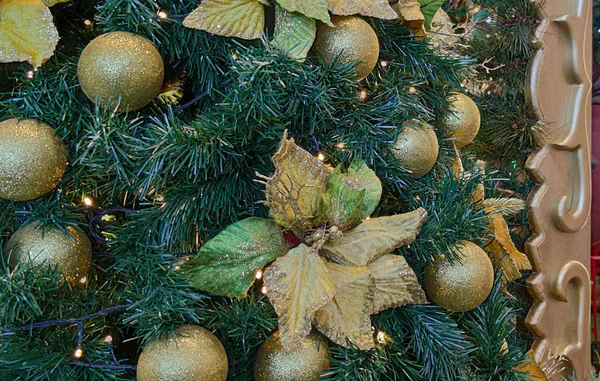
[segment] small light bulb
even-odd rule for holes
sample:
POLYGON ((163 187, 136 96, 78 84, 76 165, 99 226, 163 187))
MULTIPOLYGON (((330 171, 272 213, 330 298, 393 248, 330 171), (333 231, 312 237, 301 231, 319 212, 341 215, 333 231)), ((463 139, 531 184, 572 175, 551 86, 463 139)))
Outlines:
POLYGON ((92 206, 93 204, 93 200, 91 198, 86 196, 83 200, 84 204, 87 206, 92 206))
POLYGON ((378 331, 377 334, 377 340, 380 344, 384 344, 386 341, 386 336, 385 332, 381 331, 378 331))
POLYGON ((78 359, 82 357, 83 355, 83 350, 81 348, 77 348, 74 352, 74 357, 78 359))
POLYGON ((324 153, 320 152, 319 152, 317 156, 317 159, 322 162, 324 162, 326 157, 325 157, 324 153))
POLYGON ((168 13, 165 11, 162 10, 157 13, 157 15, 162 19, 167 19, 168 17, 168 13))
POLYGON ((88 19, 87 19, 85 20, 84 21, 84 25, 88 26, 92 25, 92 21, 88 19))
POLYGON ((339 142, 336 144, 336 148, 341 149, 339 150, 343 150, 345 147, 345 143, 343 142, 339 142))
POLYGON ((263 277, 263 273, 262 270, 258 270, 256 273, 255 278, 259 280, 263 277))
POLYGON ((360 91, 359 96, 362 101, 366 100, 368 95, 367 91, 363 89, 363 90, 360 91))
POLYGON ((365 221, 366 220, 370 220, 371 217, 366 217, 365 221))
POLYGON ((267 287, 265 286, 264 285, 261 289, 261 293, 263 294, 267 294, 268 290, 267 292, 267 287))
POLYGON ((182 268, 178 265, 175 265, 173 269, 173 271, 177 271, 181 269, 182 268))
POLYGON ((388 61, 381 61, 381 67, 385 68, 389 66, 389 65, 388 61))
POLYGON ((32 79, 34 76, 34 71, 28 71, 27 74, 27 78, 32 79))
POLYGON ((417 92, 417 89, 413 86, 412 85, 409 89, 409 93, 414 94, 417 92))
POLYGON ((85 284, 87 281, 87 277, 84 277, 80 279, 80 283, 83 284, 85 284))
POLYGON ((112 344, 113 340, 112 336, 111 335, 107 335, 104 340, 106 344, 112 344))

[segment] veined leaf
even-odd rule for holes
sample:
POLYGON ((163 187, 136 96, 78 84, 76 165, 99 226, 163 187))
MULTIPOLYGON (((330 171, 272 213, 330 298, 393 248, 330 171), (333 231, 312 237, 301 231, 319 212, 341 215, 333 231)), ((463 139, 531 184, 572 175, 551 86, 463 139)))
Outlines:
POLYGON ((280 226, 270 220, 257 217, 251 217, 235 223, 231 225, 203 245, 197 255, 182 269, 184 278, 194 287, 218 295, 236 297, 244 297, 255 280, 256 272, 268 263, 285 254, 289 247, 285 240, 280 226))
POLYGON ((272 44, 281 50, 287 53, 290 57, 298 59, 306 58, 308 52, 312 46, 316 35, 316 21, 299 13, 292 13, 279 6, 276 6, 276 16, 274 34, 272 44))
POLYGON ((333 26, 330 20, 327 5, 327 0, 313 0, 309 1, 303 0, 276 0, 278 5, 290 12, 297 12, 307 17, 321 21, 329 26, 333 26))
POLYGON ((311 322, 316 311, 326 304, 333 298, 335 291, 335 285, 328 271, 324 261, 313 248, 301 244, 291 250, 284 257, 280 258, 264 271, 264 283, 267 289, 267 295, 277 314, 281 341, 284 348, 290 350, 298 344, 311 332, 311 322))
POLYGON ((203 0, 200 6, 184 19, 183 25, 189 28, 203 30, 213 34, 231 37, 236 37, 249 40, 261 38, 263 32, 265 19, 264 10, 264 4, 257 0, 203 0))
POLYGON ((426 219, 427 213, 422 207, 414 211, 399 215, 374 218, 365 221, 355 228, 347 232, 340 238, 330 241, 323 246, 323 253, 335 262, 343 264, 352 264, 358 266, 364 266, 399 247, 413 242, 426 219))
POLYGON ((395 11, 391 7, 388 0, 328 0, 328 9, 335 15, 345 16, 359 14, 363 16, 368 16, 383 19, 395 19, 398 17, 395 11))
POLYGON ((418 0, 421 5, 421 11, 425 18, 425 28, 430 31, 431 28, 431 23, 436 13, 442 6, 447 0, 418 0))

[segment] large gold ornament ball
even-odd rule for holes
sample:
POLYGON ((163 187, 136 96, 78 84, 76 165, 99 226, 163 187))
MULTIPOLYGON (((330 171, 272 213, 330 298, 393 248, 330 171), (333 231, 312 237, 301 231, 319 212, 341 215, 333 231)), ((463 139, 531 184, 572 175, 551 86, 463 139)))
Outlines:
POLYGON ((472 242, 464 241, 457 247, 459 258, 451 264, 446 260, 433 262, 425 268, 424 279, 425 289, 431 300, 439 306, 449 311, 462 312, 472 310, 481 304, 488 296, 493 286, 494 276, 494 270, 488 255, 478 246, 472 242))
POLYGON ((403 130, 398 136, 394 144, 391 149, 394 155, 402 166, 411 172, 412 176, 416 178, 426 175, 433 167, 437 160, 439 151, 439 146, 437 137, 432 127, 428 124, 422 121, 411 119, 403 123, 403 130))
POLYGON ((450 107, 450 111, 441 119, 440 126, 446 137, 455 139, 456 146, 460 148, 473 142, 473 140, 478 133, 480 128, 481 120, 479 109, 473 100, 467 96, 461 93, 452 93, 449 98, 450 107))
POLYGON ((150 41, 141 36, 126 32, 112 32, 100 36, 91 41, 83 51, 79 60, 77 72, 82 89, 88 98, 93 101, 114 108, 121 97, 118 111, 137 110, 149 104, 158 94, 162 86, 164 78, 164 65, 160 54, 150 41))
POLYGON ((18 265, 47 265, 58 268, 58 272, 70 281, 74 283, 82 281, 86 276, 91 264, 92 256, 92 246, 87 236, 71 227, 67 228, 68 235, 56 227, 42 226, 38 220, 19 229, 12 235, 3 252, 9 259, 9 265, 13 268, 18 265))
POLYGON ((228 360, 226 352, 222 344, 216 336, 206 329, 195 325, 184 325, 177 329, 174 336, 166 336, 149 343, 142 352, 139 358, 137 366, 137 381, 165 381, 169 380, 186 381, 226 381, 228 372, 228 360))
POLYGON ((31 200, 39 197, 51 191, 60 181, 66 169, 68 157, 67 150, 63 142, 57 137, 53 128, 46 124, 33 119, 8 119, 0 123, 0 198, 16 201, 31 200))
POLYGON ((335 27, 330 27, 325 24, 320 24, 317 29, 316 39, 313 47, 322 60, 327 64, 331 64, 337 59, 338 64, 343 65, 354 64, 356 72, 355 80, 361 80, 370 74, 377 62, 379 55, 379 42, 376 33, 368 23, 361 18, 356 16, 332 16, 331 20, 335 27))
POLYGON ((309 335, 297 347, 290 351, 284 350, 279 339, 279 333, 278 331, 271 335, 271 340, 266 340, 261 346, 258 351, 254 365, 254 377, 255 381, 309 381, 320 380, 321 373, 326 372, 330 367, 330 362, 329 357, 331 356, 328 345, 318 337, 314 335, 309 335))

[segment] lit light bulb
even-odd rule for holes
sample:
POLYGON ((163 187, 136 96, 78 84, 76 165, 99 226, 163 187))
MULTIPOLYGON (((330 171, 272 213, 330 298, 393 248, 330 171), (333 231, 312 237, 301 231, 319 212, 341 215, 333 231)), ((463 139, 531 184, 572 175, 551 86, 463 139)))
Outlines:
POLYGON ((80 283, 83 284, 85 284, 87 281, 87 277, 84 277, 80 279, 80 283))
POLYGON ((389 64, 388 61, 381 61, 381 67, 386 68, 390 65, 389 64))
POLYGON ((110 345, 111 343, 112 345, 113 339, 111 335, 107 335, 104 339, 105 343, 110 345))
POLYGON ((267 294, 268 291, 266 286, 263 286, 261 289, 261 293, 263 294, 267 294))
POLYGON ((409 89, 409 93, 414 94, 417 92, 417 89, 413 86, 412 85, 409 89))
POLYGON ((77 348, 74 352, 74 357, 78 359, 82 357, 83 355, 83 350, 81 348, 77 348))
POLYGON ((341 149, 339 150, 343 150, 345 148, 345 144, 344 142, 340 142, 336 144, 336 148, 341 149))
POLYGON ((34 71, 28 71, 27 74, 27 78, 32 79, 34 76, 34 71))
POLYGON ((385 332, 381 331, 378 331, 376 336, 377 340, 380 344, 384 344, 386 341, 386 336, 385 332))
POLYGON ((168 17, 168 13, 165 11, 161 10, 156 14, 162 19, 167 19, 168 17))
POLYGON ((362 101, 366 100, 368 95, 367 91, 363 89, 363 90, 360 91, 359 96, 362 101))
POLYGON ((255 278, 259 280, 263 277, 263 273, 262 270, 258 270, 256 273, 255 278))
POLYGON ((182 268, 178 265, 175 265, 173 269, 173 271, 177 271, 181 269, 182 268))
POLYGON ((93 204, 93 200, 89 197, 86 196, 83 200, 83 203, 87 206, 92 206, 93 204))
POLYGON ((317 159, 322 162, 325 161, 325 157, 326 158, 324 153, 320 152, 319 152, 317 156, 317 159))
POLYGON ((84 25, 89 26, 92 24, 92 21, 88 19, 87 19, 85 20, 84 21, 84 25))

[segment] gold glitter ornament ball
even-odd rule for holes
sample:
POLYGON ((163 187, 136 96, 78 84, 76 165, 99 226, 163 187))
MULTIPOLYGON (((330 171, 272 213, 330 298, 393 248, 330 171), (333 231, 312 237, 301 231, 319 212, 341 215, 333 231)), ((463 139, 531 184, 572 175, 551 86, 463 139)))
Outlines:
POLYGON ((0 123, 0 198, 16 201, 31 200, 39 197, 51 191, 60 181, 66 169, 68 156, 64 143, 57 137, 53 128, 46 124, 33 119, 8 119, 0 123))
POLYGON ((439 146, 436 134, 430 125, 422 121, 411 119, 403 123, 403 129, 391 149, 394 155, 402 166, 411 172, 412 176, 416 178, 424 176, 432 169, 438 158, 439 146))
POLYGON ((4 255, 9 258, 9 265, 13 268, 18 264, 22 266, 29 264, 38 265, 42 264, 57 267, 59 272, 68 280, 74 283, 80 282, 86 276, 91 264, 92 256, 92 246, 87 236, 71 227, 67 228, 69 236, 56 227, 43 226, 37 221, 19 228, 9 240, 4 250, 4 255))
POLYGON ((79 81, 83 91, 90 100, 115 108, 120 97, 122 98, 117 111, 136 110, 147 105, 157 96, 162 86, 164 78, 164 65, 160 54, 150 41, 138 35, 126 32, 112 32, 100 36, 91 41, 82 52, 77 69, 79 81))
POLYGON ((441 119, 440 126, 446 137, 455 139, 456 146, 460 148, 473 142, 473 140, 478 133, 480 128, 481 120, 479 109, 473 100, 467 96, 461 93, 452 93, 449 98, 450 108, 450 112, 441 119))
POLYGON ((171 335, 160 338, 148 344, 141 353, 137 366, 137 381, 168 381, 172 380, 183 381, 226 381, 228 372, 228 360, 226 352, 222 344, 216 336, 206 329, 193 325, 179 326, 175 333, 175 337, 171 335))
POLYGON ((361 80, 370 74, 377 62, 379 55, 379 42, 376 33, 368 23, 361 18, 356 16, 332 16, 331 20, 335 27, 330 27, 325 24, 319 24, 313 48, 323 61, 327 64, 331 64, 337 59, 337 63, 341 65, 355 64, 356 73, 355 80, 361 80))
POLYGON ((492 288, 494 279, 494 270, 488 255, 478 246, 471 242, 465 241, 458 245, 459 260, 455 260, 451 265, 448 261, 434 261, 425 268, 424 278, 425 290, 432 301, 439 306, 449 311, 462 312, 472 310, 481 304, 488 296, 492 288))
POLYGON ((313 335, 307 336, 297 347, 290 351, 284 350, 279 339, 279 333, 277 330, 271 337, 272 340, 266 340, 261 346, 258 351, 254 365, 254 381, 312 381, 321 379, 320 374, 330 369, 330 362, 329 358, 331 355, 327 344, 317 336, 313 335))

